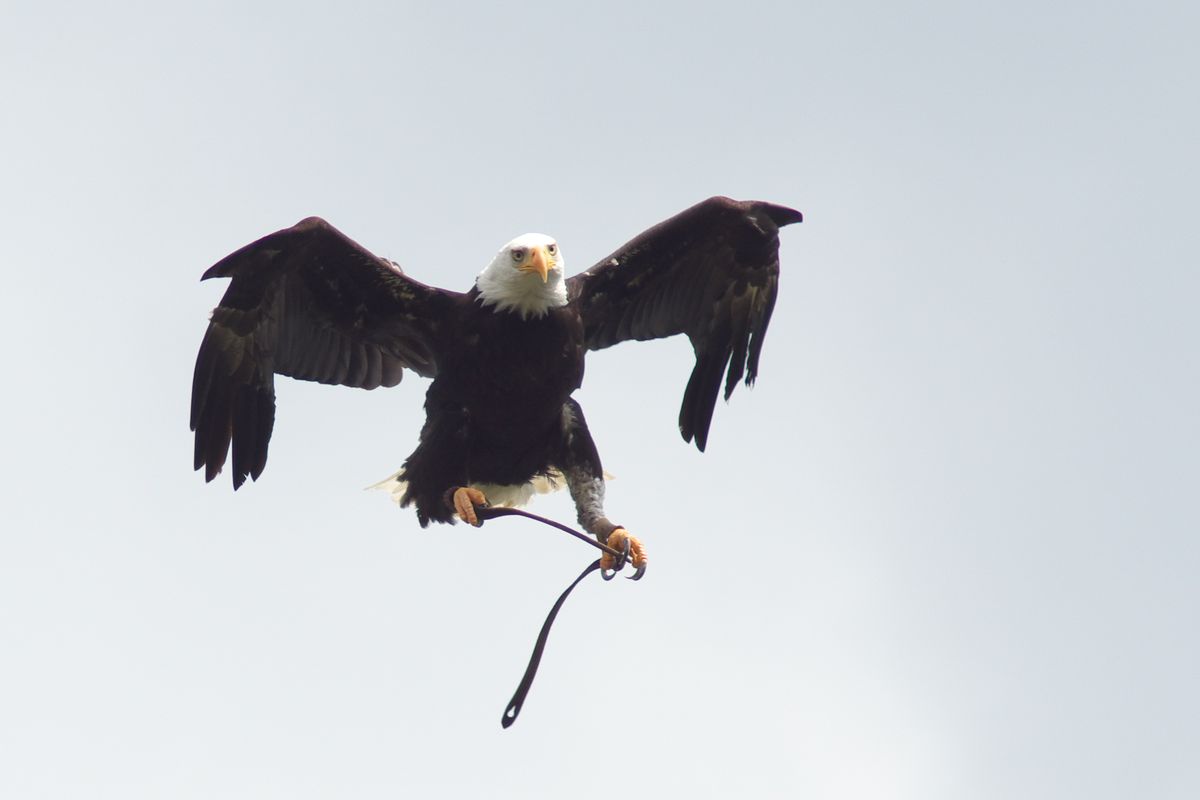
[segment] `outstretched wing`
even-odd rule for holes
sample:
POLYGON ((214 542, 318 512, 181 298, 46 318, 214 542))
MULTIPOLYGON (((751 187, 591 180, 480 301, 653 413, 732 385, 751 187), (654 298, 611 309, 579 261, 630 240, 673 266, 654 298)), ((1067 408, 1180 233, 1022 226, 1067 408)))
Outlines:
POLYGON ((779 268, 778 228, 803 220, 799 211, 759 201, 738 201, 714 196, 642 233, 596 265, 568 280, 569 298, 584 322, 587 348, 597 350, 628 340, 645 340, 686 333, 693 346, 697 361, 684 394, 679 419, 680 435, 703 452, 722 377, 728 363, 724 395, 727 400, 744 374, 749 386, 757 376, 759 356, 777 294, 779 268))
POLYGON ((275 416, 274 374, 368 389, 398 384, 405 368, 430 377, 436 374, 438 326, 457 294, 429 287, 406 277, 398 266, 367 251, 321 218, 312 217, 251 243, 216 263, 201 278, 226 277, 233 279, 210 321, 196 360, 189 425, 195 433, 194 469, 204 467, 207 482, 222 470, 232 443, 234 489, 249 476, 256 480, 264 469, 275 416))

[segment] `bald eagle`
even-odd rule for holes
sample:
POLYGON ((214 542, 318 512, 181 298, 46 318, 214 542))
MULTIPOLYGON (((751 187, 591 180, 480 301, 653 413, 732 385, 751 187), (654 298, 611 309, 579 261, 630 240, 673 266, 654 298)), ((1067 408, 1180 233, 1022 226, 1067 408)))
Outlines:
POLYGON ((197 355, 189 425, 195 433, 194 467, 210 482, 224 468, 231 445, 233 489, 264 472, 275 413, 274 375, 368 389, 399 384, 406 369, 431 380, 418 445, 397 473, 381 483, 403 507, 414 506, 420 526, 457 519, 477 525, 476 506, 524 503, 539 488, 567 485, 582 526, 600 541, 630 550, 635 568, 645 569, 645 549, 624 528, 609 521, 604 513, 604 471, 579 403, 570 396, 583 381, 585 353, 624 342, 686 334, 697 359, 684 393, 678 421, 682 437, 703 452, 722 379, 727 400, 740 379, 752 385, 778 288, 778 228, 803 220, 800 212, 771 203, 712 197, 643 232, 592 267, 568 279, 559 243, 544 234, 525 234, 504 245, 465 294, 431 287, 409 278, 397 264, 372 254, 321 218, 312 217, 246 245, 209 268, 201 277, 232 279, 211 319, 197 355))

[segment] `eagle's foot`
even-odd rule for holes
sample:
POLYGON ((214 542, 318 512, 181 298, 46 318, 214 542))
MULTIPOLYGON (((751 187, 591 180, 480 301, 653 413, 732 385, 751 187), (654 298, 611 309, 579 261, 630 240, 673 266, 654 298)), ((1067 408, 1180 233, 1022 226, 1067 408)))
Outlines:
POLYGON ((611 579, 624 566, 627 561, 633 565, 635 571, 630 580, 638 580, 644 575, 648 560, 646 556, 645 549, 640 540, 632 536, 623 528, 617 527, 609 535, 607 541, 608 547, 621 551, 622 555, 618 557, 606 552, 602 554, 600 561, 603 576, 606 580, 611 579))
POLYGON ((478 518, 476 507, 484 507, 488 505, 485 495, 477 489, 469 487, 458 487, 453 494, 453 502, 456 514, 463 521, 478 528, 482 524, 478 518))

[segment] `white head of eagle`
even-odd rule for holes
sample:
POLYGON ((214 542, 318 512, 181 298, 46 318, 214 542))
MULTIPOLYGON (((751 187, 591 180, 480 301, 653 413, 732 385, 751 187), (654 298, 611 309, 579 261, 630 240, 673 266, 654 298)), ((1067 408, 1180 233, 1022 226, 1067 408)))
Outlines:
POLYGON ((510 311, 520 314, 522 319, 543 316, 552 308, 567 305, 567 290, 564 274, 565 263, 560 248, 552 237, 538 233, 526 233, 507 243, 475 279, 480 301, 486 306, 495 306, 496 311, 510 311))

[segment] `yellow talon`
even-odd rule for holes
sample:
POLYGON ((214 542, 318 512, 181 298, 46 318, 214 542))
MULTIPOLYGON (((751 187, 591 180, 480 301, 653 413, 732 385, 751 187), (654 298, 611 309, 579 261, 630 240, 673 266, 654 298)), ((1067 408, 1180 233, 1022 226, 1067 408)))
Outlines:
POLYGON ((453 498, 454 507, 459 518, 471 525, 477 527, 481 525, 475 510, 475 506, 487 506, 487 501, 485 495, 477 489, 469 487, 459 487, 454 491, 453 498))
MULTIPOLYGON (((630 535, 624 528, 616 528, 608 535, 607 544, 611 549, 622 550, 627 539, 629 543, 630 562, 635 569, 640 570, 644 569, 648 560, 643 546, 639 539, 630 535)), ((605 551, 600 560, 602 569, 612 570, 616 562, 615 557, 605 551)))

